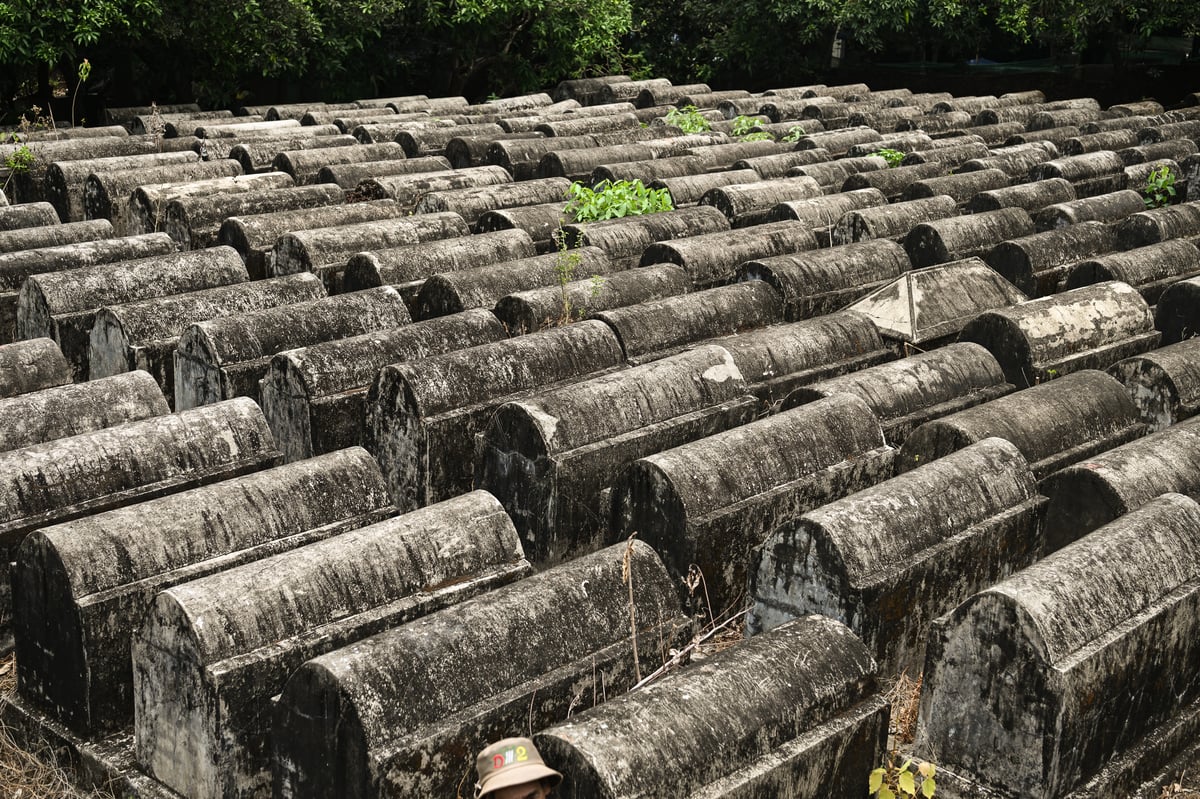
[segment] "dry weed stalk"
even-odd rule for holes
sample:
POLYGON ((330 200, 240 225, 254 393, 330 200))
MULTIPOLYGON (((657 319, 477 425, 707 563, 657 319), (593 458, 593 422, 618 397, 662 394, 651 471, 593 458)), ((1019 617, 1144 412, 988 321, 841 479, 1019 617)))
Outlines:
MULTIPOLYGON (((30 742, 31 748, 25 748, 13 734, 13 730, 0 723, 0 796, 4 799, 116 799, 111 792, 103 790, 84 792, 75 786, 65 756, 45 741, 30 742)), ((7 698, 16 692, 16 672, 14 655, 0 660, 0 696, 7 698)))
POLYGON ((885 696, 891 707, 891 732, 897 745, 910 744, 914 741, 919 708, 919 702, 923 680, 923 673, 915 681, 903 671, 885 696))

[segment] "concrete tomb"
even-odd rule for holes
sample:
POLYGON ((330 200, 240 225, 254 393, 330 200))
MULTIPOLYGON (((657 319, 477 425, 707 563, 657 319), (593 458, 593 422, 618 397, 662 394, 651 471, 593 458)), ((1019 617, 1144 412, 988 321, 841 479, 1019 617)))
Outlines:
POLYGON ((389 287, 373 289, 219 317, 193 324, 181 333, 174 357, 174 396, 176 409, 182 410, 239 396, 260 399, 259 383, 266 373, 272 357, 279 352, 408 325, 411 319, 399 294, 389 287))
POLYGON ((380 369, 389 364, 408 361, 506 339, 504 327, 491 312, 478 309, 391 329, 331 341, 279 353, 272 359, 258 388, 264 413, 287 461, 291 461, 363 443, 366 396, 380 369))
POLYGON ((1194 741, 1200 691, 1200 506, 1184 496, 1168 493, 971 598, 935 622, 929 640, 918 732, 918 754, 937 757, 939 767, 959 774, 1003 797, 1133 796, 1132 788, 1194 741), (1103 580, 1094 579, 1098 563, 1122 564, 1103 580))
POLYGON ((91 332, 101 308, 247 283, 249 274, 235 251, 227 247, 215 247, 204 250, 169 254, 29 276, 22 285, 17 304, 17 335, 22 338, 47 337, 57 342, 71 365, 75 381, 87 380, 91 374, 89 353, 91 332))
POLYGON ((1117 281, 1107 281, 1042 298, 984 312, 963 328, 960 340, 978 343, 988 349, 1000 363, 1008 381, 1019 387, 1031 386, 1083 369, 1103 369, 1126 357, 1153 349, 1158 345, 1159 335, 1153 325, 1153 315, 1139 292, 1128 284, 1117 281))
POLYGON ((880 420, 885 437, 892 444, 899 446, 913 430, 925 422, 983 403, 1012 392, 1014 387, 1005 381, 1000 365, 989 352, 977 344, 955 343, 887 363, 880 364, 797 388, 786 396, 781 406, 786 410, 841 393, 853 394, 863 399, 880 420))
POLYGON ((1041 550, 1042 517, 1046 503, 1024 458, 1012 443, 990 437, 936 461, 810 511, 780 526, 751 556, 749 592, 754 604, 747 625, 750 632, 761 632, 810 614, 822 614, 849 626, 867 646, 885 674, 921 673, 930 623, 975 593, 1035 561, 1041 550))
POLYGON ((682 580, 697 567, 704 578, 705 592, 698 600, 715 616, 731 609, 744 597, 750 552, 782 525, 813 508, 891 477, 894 451, 885 443, 878 420, 863 401, 850 395, 836 395, 637 460, 623 474, 613 489, 612 534, 619 538, 636 531, 641 539, 655 547, 676 579, 682 580))
POLYGON ((532 392, 542 393, 557 385, 568 385, 599 372, 620 367, 625 359, 616 335, 602 321, 586 321, 455 351, 382 367, 367 399, 365 445, 379 461, 398 507, 408 511, 471 489, 476 459, 476 435, 483 432, 498 406, 532 392))
POLYGON ((588 555, 309 661, 289 678, 279 698, 273 734, 276 794, 296 797, 452 796, 473 765, 474 754, 496 739, 541 728, 559 720, 583 703, 594 704, 623 692, 667 659, 666 647, 679 646, 690 625, 681 614, 673 581, 650 546, 636 541, 588 555), (636 621, 636 657, 631 636, 631 615, 636 621), (634 587, 632 605, 623 570, 634 587))
POLYGON ((843 624, 812 615, 750 639, 645 686, 537 732, 534 741, 542 755, 564 773, 564 782, 555 793, 565 797, 693 796, 698 797, 776 797, 780 799, 815 799, 828 796, 856 796, 862 793, 863 774, 869 774, 886 748, 888 707, 875 686, 875 666, 868 651, 843 624), (713 756, 696 758, 697 752, 713 752, 713 756))
POLYGON ((138 760, 160 782, 192 799, 263 796, 271 789, 272 697, 283 689, 289 675, 309 660, 525 577, 530 570, 512 525, 499 503, 485 492, 477 492, 353 530, 163 590, 152 602, 132 644, 135 715, 134 736, 138 760))
POLYGON ((28 536, 18 551, 14 571, 14 628, 19 658, 18 685, 21 696, 76 730, 88 734, 121 728, 133 720, 134 702, 130 644, 147 610, 160 590, 378 522, 395 513, 376 464, 364 450, 355 448, 218 482, 42 528, 28 536))
POLYGON ((1093 370, 1083 370, 926 423, 915 429, 906 439, 897 458, 897 470, 901 472, 913 469, 989 437, 1001 437, 1016 445, 1039 479, 1063 468, 1145 435, 1147 428, 1122 385, 1109 375, 1093 370))

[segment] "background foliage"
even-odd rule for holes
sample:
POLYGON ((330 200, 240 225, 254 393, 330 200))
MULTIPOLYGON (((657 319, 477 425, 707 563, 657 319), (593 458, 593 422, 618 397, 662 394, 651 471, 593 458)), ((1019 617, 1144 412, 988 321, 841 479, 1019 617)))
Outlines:
POLYGON ((872 60, 955 64, 982 56, 998 62, 1047 57, 1056 63, 1105 62, 1121 66, 1144 55, 1153 36, 1190 36, 1200 27, 1200 0, 705 0, 50 0, 0 0, 0 109, 8 113, 71 92, 77 63, 86 56, 96 69, 84 90, 112 105, 198 101, 210 106, 319 98, 331 100, 383 94, 466 94, 473 99, 545 88, 563 78, 620 71, 636 76, 663 75, 679 82, 708 81, 715 87, 800 84, 830 69, 834 39, 844 42, 843 67, 872 60))

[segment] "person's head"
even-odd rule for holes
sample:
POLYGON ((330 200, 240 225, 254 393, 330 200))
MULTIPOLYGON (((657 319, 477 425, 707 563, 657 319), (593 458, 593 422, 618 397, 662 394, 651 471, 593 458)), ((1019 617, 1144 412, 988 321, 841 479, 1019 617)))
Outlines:
POLYGON ((560 773, 547 767, 529 738, 508 738, 490 745, 479 754, 476 761, 478 780, 476 790, 476 799, 545 799, 562 778, 560 773))

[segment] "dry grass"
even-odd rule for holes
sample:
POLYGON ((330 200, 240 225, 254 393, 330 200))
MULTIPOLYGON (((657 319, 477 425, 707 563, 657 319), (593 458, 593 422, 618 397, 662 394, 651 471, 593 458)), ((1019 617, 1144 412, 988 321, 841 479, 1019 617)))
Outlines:
MULTIPOLYGON (((42 742, 30 749, 24 748, 14 737, 11 729, 0 723, 0 799, 115 799, 112 793, 104 792, 81 792, 72 782, 69 771, 63 766, 65 754, 57 752, 49 744, 42 742)), ((7 697, 16 692, 15 658, 11 655, 0 660, 0 695, 7 697)))
POLYGON ((1177 781, 1163 787, 1160 796, 1164 799, 1200 799, 1200 784, 1193 780, 1189 780, 1186 772, 1180 775, 1177 781))
POLYGON ((891 707, 890 727, 889 732, 894 741, 893 748, 909 745, 914 741, 918 716, 920 694, 924 675, 919 675, 915 681, 902 672, 885 695, 891 707))

